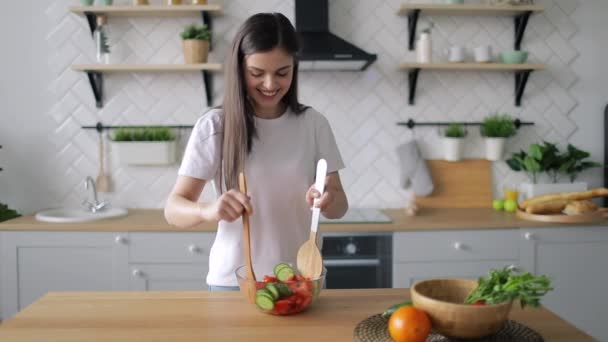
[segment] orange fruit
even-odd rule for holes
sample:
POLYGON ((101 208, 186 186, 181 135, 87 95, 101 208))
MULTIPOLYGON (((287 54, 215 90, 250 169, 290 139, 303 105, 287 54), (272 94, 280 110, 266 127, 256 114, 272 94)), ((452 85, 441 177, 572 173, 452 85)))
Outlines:
POLYGON ((395 342, 424 342, 431 331, 431 323, 427 314, 423 311, 412 306, 406 306, 400 308, 393 313, 389 319, 388 326, 389 334, 395 342))

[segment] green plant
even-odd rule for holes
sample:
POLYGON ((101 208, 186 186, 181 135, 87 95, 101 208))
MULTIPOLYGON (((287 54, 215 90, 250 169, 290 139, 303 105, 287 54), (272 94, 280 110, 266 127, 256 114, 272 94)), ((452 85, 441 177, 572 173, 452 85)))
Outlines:
POLYGON ((557 170, 560 172, 568 175, 571 182, 575 181, 579 173, 590 168, 603 166, 599 163, 591 161, 583 160, 590 156, 590 153, 581 150, 570 144, 568 144, 567 148, 567 152, 563 155, 562 159, 562 163, 557 170))
POLYGON ((527 173, 533 183, 537 183, 538 177, 543 172, 548 174, 553 183, 558 183, 561 174, 567 174, 571 182, 575 180, 579 173, 589 168, 601 166, 601 164, 591 161, 584 161, 591 155, 587 152, 578 149, 569 143, 567 153, 561 153, 556 145, 545 141, 541 144, 531 144, 527 153, 522 150, 518 153, 514 153, 510 159, 506 160, 507 165, 514 171, 523 171, 527 173))
POLYGON ((17 217, 21 216, 18 212, 14 210, 9 208, 6 204, 0 203, 0 222, 6 221, 17 217))
POLYGON ((454 138, 461 138, 465 137, 466 133, 465 129, 463 124, 451 123, 447 128, 445 132, 445 137, 454 138))
POLYGON ((557 174, 555 173, 558 169, 561 162, 561 158, 559 155, 559 151, 556 145, 544 141, 543 144, 531 144, 527 153, 522 150, 518 153, 514 153, 510 159, 506 160, 507 165, 513 170, 518 172, 522 171, 526 172, 533 183, 537 183, 539 174, 546 172, 552 177, 555 183, 557 180, 557 174))
POLYGON ((514 121, 509 115, 505 114, 500 114, 496 113, 498 114, 487 116, 482 123, 480 127, 480 132, 483 137, 503 138, 507 138, 516 135, 517 129, 515 126, 514 121))
POLYGON ((196 39, 199 40, 205 40, 209 41, 211 38, 211 31, 206 24, 201 24, 199 25, 195 24, 187 25, 180 34, 181 38, 184 40, 196 39))
POLYGON ((116 130, 112 139, 112 140, 117 142, 132 141, 170 141, 175 140, 175 136, 168 127, 146 127, 144 128, 120 128, 116 130))
POLYGON ((464 302, 467 304, 472 304, 477 302, 481 302, 487 304, 497 304, 514 300, 519 300, 522 308, 526 306, 536 307, 540 307, 540 298, 553 289, 551 286, 551 280, 545 276, 535 276, 527 272, 519 274, 514 274, 512 268, 506 267, 500 270, 492 269, 485 278, 480 276, 477 288, 472 291, 464 302))

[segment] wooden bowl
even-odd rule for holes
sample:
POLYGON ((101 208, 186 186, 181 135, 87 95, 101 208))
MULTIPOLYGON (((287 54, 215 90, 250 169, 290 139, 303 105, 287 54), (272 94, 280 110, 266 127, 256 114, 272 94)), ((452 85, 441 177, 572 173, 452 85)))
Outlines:
POLYGON ((463 304, 468 295, 477 285, 477 280, 459 279, 433 279, 417 282, 411 289, 411 296, 415 307, 420 308, 428 314, 434 329, 446 336, 454 338, 478 338, 490 335, 496 332, 505 324, 513 302, 508 302, 495 305, 487 305, 479 306, 463 304))

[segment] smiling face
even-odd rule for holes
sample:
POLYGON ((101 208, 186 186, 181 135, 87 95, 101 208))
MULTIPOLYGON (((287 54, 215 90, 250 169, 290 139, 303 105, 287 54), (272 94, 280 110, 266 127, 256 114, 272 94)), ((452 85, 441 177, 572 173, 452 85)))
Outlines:
POLYGON ((282 99, 288 91, 291 85, 293 77, 294 58, 284 50, 279 48, 275 48, 266 52, 255 53, 245 56, 244 71, 247 94, 255 111, 256 116, 267 118, 275 118, 282 114, 283 106, 280 105, 282 99))

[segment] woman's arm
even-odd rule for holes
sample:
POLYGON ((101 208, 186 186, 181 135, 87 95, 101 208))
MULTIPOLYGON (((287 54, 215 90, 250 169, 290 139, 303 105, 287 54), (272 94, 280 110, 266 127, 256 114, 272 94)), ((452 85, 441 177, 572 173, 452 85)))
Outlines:
MULTIPOLYGON (((325 191, 318 201, 317 207, 318 206, 325 217, 329 219, 334 219, 341 218, 348 211, 348 202, 343 188, 340 179, 338 171, 334 171, 326 176, 326 180, 325 191)), ((315 190, 313 184, 306 195, 306 199, 310 206, 314 206, 314 201, 320 194, 315 190)))
POLYGON ((231 190, 222 194, 218 200, 212 203, 197 203, 198 199, 207 181, 186 176, 178 176, 176 183, 169 196, 164 211, 167 222, 178 227, 190 227, 198 224, 202 222, 215 222, 222 220, 232 222, 242 215, 244 209, 251 215, 252 211, 248 196, 247 196, 236 190, 231 190))

